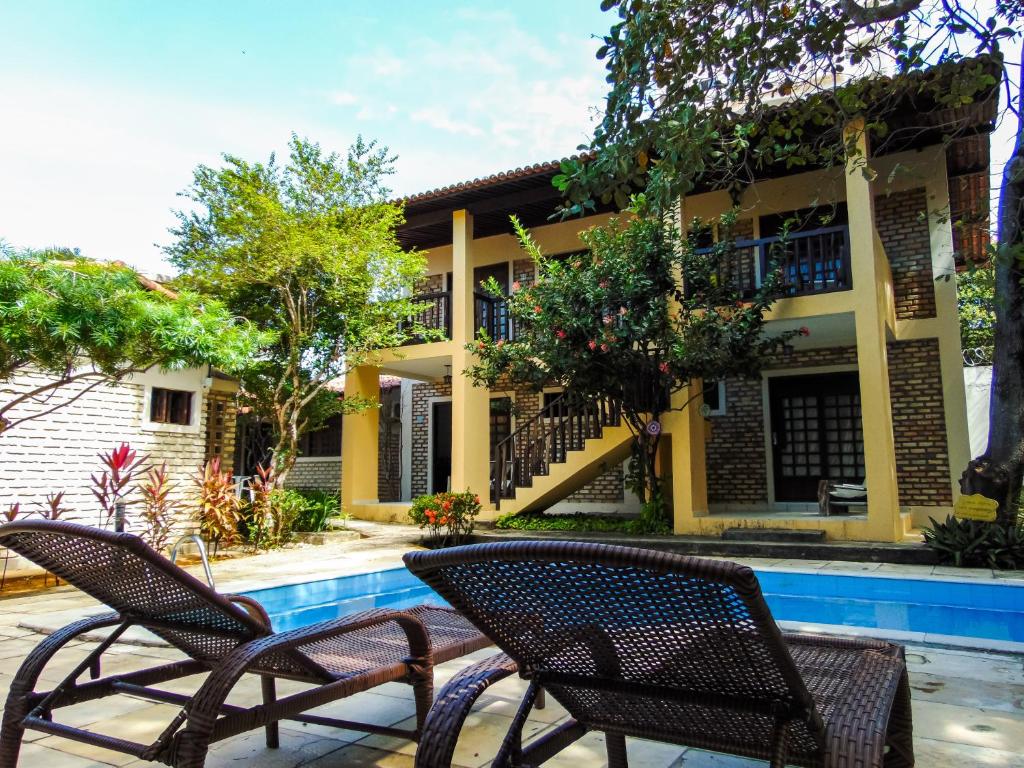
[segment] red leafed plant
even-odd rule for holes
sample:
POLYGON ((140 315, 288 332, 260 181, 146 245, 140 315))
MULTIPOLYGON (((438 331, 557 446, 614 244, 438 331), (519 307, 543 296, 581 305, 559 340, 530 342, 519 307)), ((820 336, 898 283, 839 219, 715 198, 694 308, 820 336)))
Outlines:
POLYGON ((45 498, 44 502, 39 503, 41 516, 45 519, 50 520, 57 520, 62 517, 65 513, 72 511, 72 508, 63 506, 63 498, 66 492, 63 491, 55 493, 48 493, 45 498))
POLYGON ((99 477, 91 474, 91 480, 93 485, 92 492, 99 502, 104 515, 100 526, 108 524, 115 515, 119 505, 128 503, 124 499, 128 494, 133 476, 145 461, 145 457, 139 457, 126 441, 119 446, 106 453, 100 453, 99 457, 105 469, 99 477))
POLYGON ((142 510, 140 514, 144 527, 140 535, 151 546, 158 551, 163 551, 173 530, 174 518, 180 503, 171 497, 174 485, 169 479, 166 461, 158 467, 150 467, 138 487, 141 497, 142 510))
POLYGON ((20 502, 15 502, 10 504, 9 504, 2 514, 5 522, 13 522, 21 513, 20 502))
POLYGON ((193 479, 198 491, 198 506, 196 518, 202 536, 216 548, 223 544, 227 546, 235 542, 239 535, 240 501, 235 492, 235 487, 230 470, 221 471, 220 456, 215 456, 199 469, 193 479))

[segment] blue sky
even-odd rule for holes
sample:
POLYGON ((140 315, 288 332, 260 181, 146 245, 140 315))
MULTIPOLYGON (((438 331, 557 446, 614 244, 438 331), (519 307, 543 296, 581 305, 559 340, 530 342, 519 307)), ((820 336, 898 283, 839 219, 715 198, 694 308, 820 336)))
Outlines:
POLYGON ((166 244, 177 192, 186 187, 197 163, 217 163, 222 151, 257 159, 283 149, 292 130, 341 151, 359 134, 386 144, 399 156, 394 191, 409 193, 569 154, 589 136, 605 87, 593 35, 603 33, 612 19, 600 12, 598 0, 509 0, 505 2, 374 2, 116 2, 112 0, 53 2, 0 0, 0 237, 15 246, 70 245, 95 258, 120 259, 149 270, 166 270, 157 244, 166 244))
MULTIPOLYGON (((197 164, 217 164, 223 151, 258 160, 283 150, 292 131, 342 152, 358 134, 389 146, 399 157, 392 188, 402 195, 566 155, 589 138, 605 93, 604 72, 593 54, 614 17, 599 11, 599 0, 379 0, 375 3, 335 0, 280 2, 249 0, 0 0, 0 238, 17 247, 74 246, 93 258, 122 260, 151 272, 168 272, 159 247, 168 243, 173 211, 197 164)), ((997 177, 1009 152, 1014 127, 1008 119, 993 138, 993 175, 997 177)), ((1006 51, 1009 61, 1019 61, 1019 40, 1006 51)))

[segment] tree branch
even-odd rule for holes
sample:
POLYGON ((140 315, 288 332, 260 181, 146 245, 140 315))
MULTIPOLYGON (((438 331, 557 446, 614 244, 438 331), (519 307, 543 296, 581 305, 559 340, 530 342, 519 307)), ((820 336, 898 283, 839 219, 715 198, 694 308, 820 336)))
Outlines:
POLYGON ((860 27, 895 20, 919 8, 924 0, 894 0, 888 4, 880 4, 873 2, 867 7, 853 0, 842 0, 842 8, 845 13, 856 26, 860 27))

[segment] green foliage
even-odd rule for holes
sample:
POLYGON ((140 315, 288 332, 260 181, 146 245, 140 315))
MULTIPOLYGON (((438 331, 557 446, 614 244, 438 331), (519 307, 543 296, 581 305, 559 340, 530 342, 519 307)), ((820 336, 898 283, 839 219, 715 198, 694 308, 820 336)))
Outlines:
POLYGON ((400 329, 400 320, 414 314, 415 304, 408 298, 425 265, 422 255, 401 249, 394 230, 403 220, 402 206, 387 202, 386 177, 393 172, 393 160, 384 149, 358 139, 345 156, 322 151, 318 144, 292 136, 288 163, 281 167, 273 156, 264 164, 225 154, 223 168, 198 167, 185 197, 194 204, 194 210, 179 212, 174 243, 165 250, 182 273, 178 284, 223 301, 233 311, 243 315, 273 338, 246 366, 243 381, 255 407, 275 425, 278 485, 294 462, 299 437, 339 411, 368 407, 357 398, 340 399, 325 386, 354 367, 372 359, 376 350, 401 345, 415 328, 400 329))
POLYGON ((499 517, 495 524, 497 528, 533 531, 563 531, 620 533, 634 535, 670 532, 662 528, 650 531, 642 520, 577 513, 572 515, 518 514, 510 513, 499 517))
POLYGON ((296 518, 292 527, 294 531, 319 533, 329 529, 331 518, 346 518, 341 514, 340 497, 337 493, 325 491, 298 491, 304 501, 304 506, 296 518))
POLYGON ((991 359, 994 343, 995 311, 995 268, 990 264, 976 265, 972 263, 968 269, 957 276, 957 291, 962 347, 966 350, 979 350, 983 357, 991 359))
MULTIPOLYGON (((585 401, 605 397, 621 405, 624 417, 637 438, 633 453, 634 489, 642 492, 652 530, 668 523, 654 461, 659 437, 646 428, 672 407, 671 398, 695 380, 758 375, 768 357, 798 331, 769 336, 764 331, 764 316, 777 292, 778 274, 771 271, 754 294, 741 294, 734 281, 719 278, 734 252, 734 242, 726 238, 705 251, 697 248, 696 238, 703 225, 695 221, 689 238, 682 238, 677 228, 636 199, 630 215, 590 229, 579 236, 587 250, 564 259, 547 258, 518 222, 514 222, 524 249, 537 262, 537 284, 514 292, 507 301, 517 332, 515 340, 480 338, 470 346, 478 361, 466 371, 476 385, 492 387, 505 377, 538 390, 552 383, 561 385, 568 396, 585 401), (687 288, 683 291, 677 279, 680 273, 687 288)), ((721 232, 729 233, 736 218, 733 212, 720 221, 721 232)))
MULTIPOLYGON (((566 210, 575 213, 594 208, 596 200, 624 207, 631 193, 642 188, 664 208, 700 184, 723 188, 752 181, 761 172, 842 163, 855 152, 851 137, 842 135, 844 124, 861 117, 877 148, 894 134, 886 115, 905 97, 942 108, 961 107, 991 94, 999 75, 998 43, 1011 37, 1020 14, 1020 4, 998 3, 989 14, 979 14, 973 2, 923 0, 872 4, 847 2, 801 4, 788 0, 709 2, 702 0, 605 0, 601 7, 616 14, 597 56, 605 62, 609 87, 604 118, 596 130, 585 162, 567 161, 555 181, 567 194, 566 210), (966 60, 977 54, 996 54, 996 62, 966 60), (929 63, 951 65, 926 72, 929 63)), ((914 121, 914 112, 900 109, 900 135, 926 129, 926 120, 914 121)), ((950 138, 966 126, 943 125, 950 138)))
POLYGON ((18 373, 30 368, 40 371, 50 381, 28 393, 6 396, 0 406, 0 432, 34 416, 18 417, 18 405, 46 402, 45 413, 76 398, 48 400, 53 391, 78 381, 90 388, 156 366, 175 370, 209 363, 230 373, 240 370, 261 339, 246 323, 239 321, 221 304, 186 291, 176 296, 152 284, 145 288, 136 272, 122 265, 92 261, 70 251, 14 251, 0 247, 0 381, 8 382, 18 373))
POLYGON ((1024 567, 1024 523, 1020 519, 1011 523, 992 523, 974 520, 963 520, 949 515, 943 523, 930 518, 931 526, 924 529, 925 544, 935 551, 942 562, 959 567, 981 567, 1001 569, 1016 569, 1024 567))
POLYGON ((428 540, 432 546, 445 546, 461 544, 472 532, 474 527, 474 520, 481 510, 481 505, 479 496, 468 490, 460 493, 450 492, 422 495, 413 500, 409 513, 410 518, 422 529, 426 529, 428 540))
POLYGON ((141 498, 141 509, 139 514, 143 528, 139 535, 152 547, 158 551, 163 551, 167 546, 174 527, 174 519, 179 507, 178 502, 170 496, 174 490, 174 484, 169 478, 166 461, 159 466, 152 466, 148 468, 137 488, 141 498))

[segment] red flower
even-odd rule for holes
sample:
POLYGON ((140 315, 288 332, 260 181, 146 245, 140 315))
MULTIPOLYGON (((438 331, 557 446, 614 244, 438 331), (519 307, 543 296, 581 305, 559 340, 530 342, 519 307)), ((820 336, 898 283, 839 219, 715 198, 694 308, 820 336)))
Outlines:
POLYGON ((517 280, 512 283, 511 289, 513 292, 517 292, 521 289, 521 285, 519 281, 517 280))
POLYGON ((560 339, 564 339, 567 337, 567 333, 562 329, 560 329, 556 331, 556 336, 560 339))
POLYGON ((802 336, 809 336, 810 334, 810 330, 807 326, 802 326, 799 330, 799 334, 802 336))
POLYGON ((440 525, 447 525, 448 523, 449 518, 447 516, 443 516, 439 521, 440 525))
POLYGON ((596 349, 597 345, 596 341, 592 340, 590 340, 587 345, 590 350, 592 351, 596 349))
POLYGON ((606 279, 602 279, 599 283, 599 287, 603 289, 607 289, 608 288, 610 284, 608 280, 606 279))
POLYGON ((450 501, 444 501, 441 506, 444 511, 450 511, 452 504, 450 501))
POLYGON ((535 304, 534 309, 535 314, 541 314, 543 310, 541 306, 540 305, 536 305, 535 304))
POLYGON ((604 352, 608 352, 609 350, 609 345, 606 343, 602 343, 600 346, 601 351, 604 352))
POLYGON ((501 348, 504 344, 505 343, 505 339, 500 337, 496 343, 496 348, 501 348))
POLYGON ((659 370, 664 374, 669 373, 669 366, 668 362, 661 362, 659 365, 659 370))
POLYGON ((474 503, 478 505, 481 503, 479 495, 476 495, 474 498, 474 503))
POLYGON ((479 341, 477 346, 479 350, 483 350, 485 348, 485 344, 483 341, 479 341))

